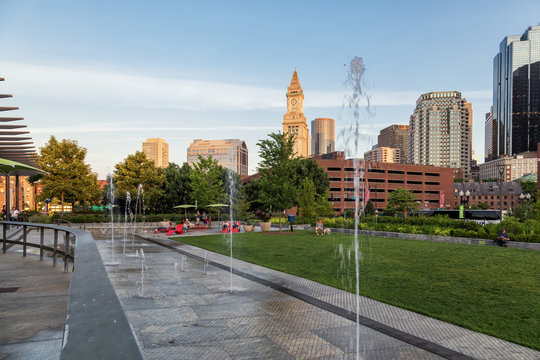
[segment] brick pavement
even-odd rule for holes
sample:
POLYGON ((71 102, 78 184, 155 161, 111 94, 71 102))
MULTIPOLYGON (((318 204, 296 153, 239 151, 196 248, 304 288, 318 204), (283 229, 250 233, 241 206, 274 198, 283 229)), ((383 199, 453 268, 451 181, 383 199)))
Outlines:
MULTIPOLYGON (((258 283, 236 275, 232 276, 232 293, 230 284, 231 276, 228 272, 188 256, 184 257, 182 270, 182 255, 157 245, 137 239, 134 249, 143 249, 145 253, 145 278, 141 285, 141 258, 119 256, 120 266, 108 268, 109 276, 138 339, 146 359, 356 359, 356 326, 354 322, 258 283)), ((441 359, 441 357, 363 326, 360 329, 360 358, 365 359, 441 359)), ((111 241, 97 241, 103 258, 107 258, 111 250, 111 241)), ((208 253, 209 258, 215 255, 208 253)))

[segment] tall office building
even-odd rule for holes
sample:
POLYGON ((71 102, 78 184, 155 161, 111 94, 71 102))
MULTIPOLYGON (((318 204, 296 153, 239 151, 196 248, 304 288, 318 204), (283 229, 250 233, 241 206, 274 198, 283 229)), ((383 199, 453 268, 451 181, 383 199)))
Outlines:
POLYGON ((421 165, 430 165, 463 169, 465 178, 470 178, 470 168, 472 156, 471 142, 472 138, 472 105, 462 98, 460 92, 454 91, 446 91, 444 92, 432 92, 421 95, 417 101, 415 110, 410 119, 409 146, 409 163, 421 165))
POLYGON ((335 142, 335 120, 330 118, 315 118, 311 123, 311 155, 315 156, 329 153, 334 152, 335 142))
POLYGON ((381 147, 374 147, 374 148, 364 153, 364 160, 367 162, 373 162, 394 163, 401 163, 401 151, 399 148, 381 147))
POLYGON ((494 159, 493 152, 494 147, 495 149, 494 143, 496 139, 495 135, 497 134, 497 128, 496 124, 493 120, 493 107, 492 105, 490 112, 486 113, 485 116, 484 132, 485 136, 484 143, 484 161, 486 162, 490 161, 494 159))
POLYGON ((303 112, 303 103, 304 97, 302 88, 301 87, 296 69, 293 74, 291 82, 286 93, 287 101, 287 110, 283 120, 283 133, 291 133, 295 135, 295 142, 294 151, 298 157, 308 157, 310 152, 309 139, 309 134, 306 119, 303 112))
POLYGON ((400 163, 406 164, 408 160, 409 129, 409 125, 392 125, 388 127, 381 130, 378 136, 378 147, 396 148, 400 150, 400 163))
POLYGON ((540 26, 530 26, 522 35, 514 35, 505 37, 499 46, 499 53, 494 57, 493 64, 493 120, 497 126, 495 146, 492 150, 494 159, 505 155, 510 156, 520 153, 537 150, 537 144, 540 140, 540 26))
POLYGON ((195 139, 189 146, 187 150, 187 161, 189 165, 193 165, 194 163, 198 163, 198 155, 205 157, 211 156, 213 159, 217 160, 219 165, 223 166, 224 168, 231 169, 240 175, 248 175, 248 150, 244 141, 237 139, 215 140, 207 140, 195 139))
POLYGON ((148 138, 142 145, 142 149, 147 158, 155 162, 156 167, 164 168, 168 167, 169 163, 169 146, 164 139, 158 138, 148 138))

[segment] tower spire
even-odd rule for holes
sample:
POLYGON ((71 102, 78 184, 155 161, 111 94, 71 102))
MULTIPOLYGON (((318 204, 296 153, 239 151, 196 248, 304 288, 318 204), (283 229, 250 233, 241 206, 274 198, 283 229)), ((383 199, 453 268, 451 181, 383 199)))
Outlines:
POLYGON ((296 68, 295 68, 291 81, 290 86, 289 84, 288 90, 289 92, 294 91, 302 91, 302 89, 299 80, 296 68))

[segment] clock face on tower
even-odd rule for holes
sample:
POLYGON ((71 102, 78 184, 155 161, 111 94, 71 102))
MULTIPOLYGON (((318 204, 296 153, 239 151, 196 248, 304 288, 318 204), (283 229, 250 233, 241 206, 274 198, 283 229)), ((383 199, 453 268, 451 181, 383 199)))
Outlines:
POLYGON ((291 102, 292 105, 296 105, 297 104, 297 100, 296 99, 292 99, 291 102))

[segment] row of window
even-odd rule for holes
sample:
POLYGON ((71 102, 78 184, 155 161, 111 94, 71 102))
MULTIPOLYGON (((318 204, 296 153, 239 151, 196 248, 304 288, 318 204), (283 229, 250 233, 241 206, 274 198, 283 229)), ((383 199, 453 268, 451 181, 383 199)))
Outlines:
MULTIPOLYGON (((424 184, 425 185, 435 185, 437 186, 441 184, 439 182, 429 181, 421 182, 423 181, 406 180, 408 181, 402 180, 388 179, 387 183, 390 184, 401 184, 420 185, 424 184)), ((374 179, 370 178, 366 180, 369 183, 385 183, 385 179, 374 179)), ((329 177, 329 181, 334 182, 341 182, 342 178, 329 177)), ((345 182, 355 182, 355 178, 347 177, 342 179, 345 182)), ((359 179, 358 178, 359 182, 363 182, 363 179, 359 179)))
MULTIPOLYGON (((379 173, 383 174, 385 173, 399 175, 405 175, 405 173, 409 176, 421 176, 423 175, 433 177, 440 177, 440 173, 433 173, 427 172, 425 173, 413 171, 394 170, 374 169, 368 169, 368 173, 379 173)), ((327 171, 341 171, 341 167, 329 167, 328 166, 327 171)), ((344 168, 344 171, 350 171, 354 172, 356 170, 353 168, 344 168)), ((364 168, 360 168, 358 172, 364 172, 364 168)))

